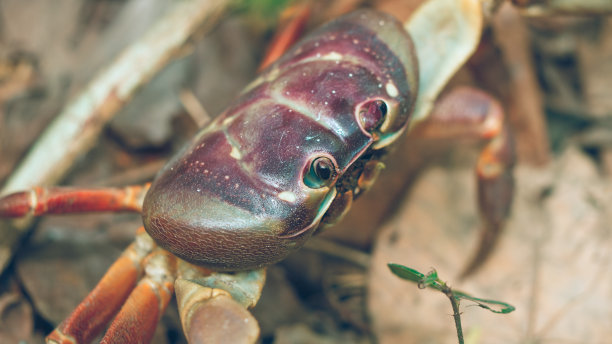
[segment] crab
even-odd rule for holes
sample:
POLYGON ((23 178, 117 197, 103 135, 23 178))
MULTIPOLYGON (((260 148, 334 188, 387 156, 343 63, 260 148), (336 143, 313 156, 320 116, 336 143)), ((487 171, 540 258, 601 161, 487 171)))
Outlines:
MULTIPOLYGON (((470 274, 488 254, 501 229, 510 209, 513 185, 511 170, 515 160, 510 133, 505 127, 502 108, 497 101, 485 93, 465 88, 452 92, 437 102, 438 96, 448 80, 476 49, 490 3, 484 0, 429 0, 403 25, 389 16, 367 11, 358 12, 334 21, 312 35, 270 66, 244 91, 235 105, 202 130, 190 144, 162 170, 153 184, 113 189, 34 188, 4 196, 0 201, 0 217, 25 217, 59 213, 103 211, 128 211, 142 213, 145 226, 139 230, 134 241, 111 267, 96 287, 65 321, 47 337, 48 342, 81 343, 92 341, 112 321, 102 342, 149 342, 159 318, 175 292, 185 336, 193 343, 209 341, 252 342, 258 338, 257 322, 247 309, 256 305, 265 281, 265 267, 281 260, 304 243, 319 226, 333 225, 346 213, 355 197, 369 188, 381 170, 380 158, 392 143, 405 132, 429 138, 474 137, 489 140, 478 161, 479 203, 486 229, 480 249, 463 273, 470 274), (266 143, 263 134, 255 135, 252 142, 242 142, 243 137, 269 128, 247 125, 252 118, 240 111, 254 104, 267 113, 291 113, 294 108, 287 108, 290 92, 304 92, 301 83, 307 84, 322 108, 337 99, 335 93, 353 99, 355 109, 342 121, 329 120, 329 130, 355 146, 345 147, 326 132, 308 131, 308 121, 298 120, 283 130, 304 128, 304 132, 289 140, 295 147, 261 153, 277 136, 270 134, 273 140, 266 143), (335 65, 350 78, 359 76, 372 82, 343 88, 320 87, 327 94, 315 94, 315 80, 307 77, 320 72, 299 65, 312 60, 333 76, 335 65), (318 138, 335 143, 333 154, 314 148, 297 158, 299 168, 286 167, 273 158, 288 152, 285 161, 290 161, 306 148, 301 142, 318 138), (353 51, 332 48, 334 44, 356 45, 360 53, 365 52, 374 73, 343 64, 354 61, 353 51), (238 176, 236 167, 248 160, 266 179, 266 187, 254 187, 252 175, 238 176), (288 97, 275 96, 276 104, 257 104, 269 87, 288 97), (386 47, 373 39, 380 36, 387 46, 398 44, 387 52, 398 57, 394 61, 379 50, 386 47), (260 156, 265 156, 264 162, 276 161, 270 170, 257 164, 260 156), (208 196, 203 202, 198 197, 203 193, 208 196)), ((280 123, 297 116, 287 114, 280 123)), ((329 76, 318 82, 332 82, 329 76)))

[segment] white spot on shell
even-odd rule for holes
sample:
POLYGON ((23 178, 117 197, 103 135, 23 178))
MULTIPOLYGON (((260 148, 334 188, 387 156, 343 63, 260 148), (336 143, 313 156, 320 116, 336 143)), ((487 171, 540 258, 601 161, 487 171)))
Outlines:
POLYGON ((399 94, 399 92, 393 82, 389 81, 385 86, 386 91, 389 96, 392 97, 397 97, 399 94))
POLYGON ((240 160, 242 157, 239 150, 235 147, 232 147, 230 154, 231 157, 237 160, 240 160))
POLYGON ((292 192, 288 191, 284 191, 280 193, 276 196, 280 199, 290 203, 295 203, 296 201, 296 195, 292 192))
POLYGON ((338 61, 342 60, 343 56, 343 55, 337 52, 331 52, 327 54, 323 55, 322 58, 320 54, 317 54, 317 57, 321 57, 321 59, 326 60, 334 61, 338 61))
POLYGON ((225 180, 229 180, 229 176, 227 175, 225 175, 224 178, 225 180))

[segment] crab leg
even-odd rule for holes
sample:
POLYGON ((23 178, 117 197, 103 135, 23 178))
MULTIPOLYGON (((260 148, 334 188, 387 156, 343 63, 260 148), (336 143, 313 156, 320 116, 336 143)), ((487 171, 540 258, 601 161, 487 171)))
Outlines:
POLYGON ((498 135, 494 137, 482 151, 479 157, 476 168, 478 185, 478 203, 484 226, 478 248, 471 261, 461 274, 463 278, 476 271, 482 264, 494 248, 499 238, 510 212, 514 194, 514 180, 512 171, 516 162, 514 142, 509 130, 505 127, 498 135))
POLYGON ((486 93, 475 89, 465 87, 454 90, 436 103, 429 117, 415 128, 411 134, 419 137, 431 139, 452 139, 471 138, 489 141, 479 155, 476 167, 476 172, 478 184, 478 204, 484 227, 476 253, 461 275, 464 277, 476 271, 491 252, 501 233, 505 221, 509 214, 514 192, 514 183, 512 172, 516 159, 513 140, 504 124, 504 116, 503 109, 499 102, 486 93))
POLYGON ((156 248, 145 260, 145 276, 134 289, 107 331, 101 343, 146 343, 150 342, 159 319, 165 310, 174 292, 175 269, 174 269, 176 258, 162 248, 156 248))
POLYGON ((419 137, 438 140, 477 139, 492 139, 500 133, 504 124, 504 112, 500 103, 487 93, 470 87, 460 87, 454 89, 449 93, 436 102, 429 116, 423 121, 418 123, 409 134, 419 137))
MULTIPOLYGON (((169 63, 172 58, 183 55, 187 47, 192 47, 193 39, 204 34, 212 28, 230 2, 226 0, 188 0, 184 1, 173 1, 165 13, 140 40, 134 42, 117 57, 115 61, 89 83, 87 87, 69 103, 49 126, 41 137, 31 149, 0 190, 1 195, 39 185, 55 184, 66 174, 76 157, 89 150, 94 144, 103 127, 133 95, 138 90, 169 63)), ((4 237, 0 245, 0 274, 4 270, 19 246, 19 242, 30 232, 27 220, 8 225, 0 224, 0 237, 4 237)))
POLYGON ((150 184, 137 185, 120 188, 88 189, 81 189, 65 187, 55 187, 49 188, 37 187, 30 190, 11 194, 0 198, 0 217, 23 217, 28 215, 63 214, 72 213, 108 211, 112 212, 125 211, 140 212, 142 208, 142 202, 150 184))
POLYGON ((155 245, 152 240, 141 227, 135 240, 112 265, 98 284, 77 307, 47 338, 48 343, 87 343, 94 339, 103 329, 120 308, 134 287, 142 272, 142 261, 151 251, 155 245))
POLYGON ((288 50, 291 45, 296 42, 301 35, 310 16, 312 4, 310 3, 303 3, 294 5, 286 9, 283 14, 286 17, 280 26, 281 26, 273 38, 269 46, 259 67, 259 71, 261 71, 274 62, 288 50))

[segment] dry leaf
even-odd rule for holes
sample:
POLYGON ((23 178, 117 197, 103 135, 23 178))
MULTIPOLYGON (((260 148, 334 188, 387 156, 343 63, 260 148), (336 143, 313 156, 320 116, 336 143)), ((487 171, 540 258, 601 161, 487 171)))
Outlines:
POLYGON ((457 281, 456 276, 463 267, 476 241, 477 218, 474 206, 474 176, 468 169, 431 169, 417 182, 413 193, 404 203, 398 214, 383 230, 375 248, 369 287, 369 304, 375 332, 381 343, 450 343, 456 340, 450 306, 445 296, 422 290, 392 275, 386 267, 387 262, 399 263, 426 272, 433 268, 452 286, 478 297, 501 300, 516 306, 516 311, 508 315, 497 315, 462 303, 464 329, 469 343, 515 343, 519 342, 558 343, 605 343, 612 335, 609 295, 612 289, 611 248, 612 181, 601 178, 592 161, 575 149, 568 149, 559 159, 545 169, 538 170, 522 167, 517 170, 517 191, 512 216, 496 252, 479 272, 464 282, 457 281))

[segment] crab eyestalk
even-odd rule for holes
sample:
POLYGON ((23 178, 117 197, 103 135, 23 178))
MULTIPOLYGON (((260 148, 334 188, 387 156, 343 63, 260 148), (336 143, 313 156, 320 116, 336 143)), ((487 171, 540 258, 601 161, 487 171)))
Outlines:
POLYGON ((304 39, 252 83, 226 112, 199 133, 187 147, 159 173, 144 201, 143 216, 145 227, 158 244, 184 260, 217 270, 243 270, 257 268, 277 262, 302 245, 318 227, 324 215, 329 219, 344 214, 357 190, 365 160, 381 157, 373 152, 394 142, 407 126, 417 91, 417 63, 411 40, 400 23, 390 16, 370 11, 358 11, 328 24, 304 39))

